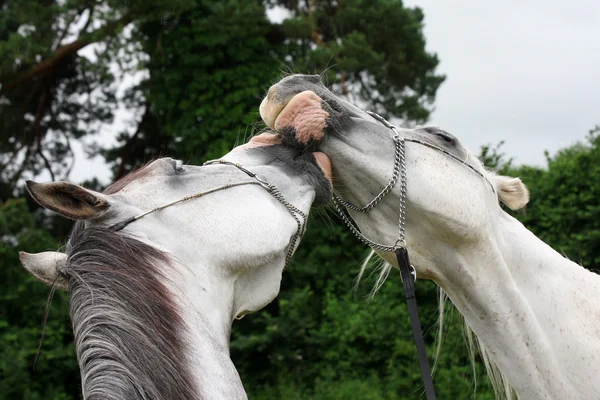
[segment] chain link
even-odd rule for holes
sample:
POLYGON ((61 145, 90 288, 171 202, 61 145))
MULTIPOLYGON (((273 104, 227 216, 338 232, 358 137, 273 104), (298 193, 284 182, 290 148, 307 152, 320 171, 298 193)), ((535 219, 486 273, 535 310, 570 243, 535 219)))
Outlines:
POLYGON ((224 160, 219 159, 205 162, 204 165, 222 164, 234 166, 243 172, 257 180, 259 184, 265 188, 271 195, 285 207, 296 222, 298 227, 295 234, 290 240, 289 248, 286 255, 285 266, 287 266, 294 252, 295 247, 298 240, 304 233, 306 229, 307 218, 306 214, 285 199, 281 192, 274 185, 269 183, 266 179, 244 167, 240 164, 224 160), (302 218, 302 223, 298 216, 298 215, 302 218))
POLYGON ((406 202, 407 182, 405 164, 406 160, 405 155, 405 140, 398 133, 395 126, 376 113, 367 111, 368 114, 381 123, 392 130, 395 150, 392 178, 379 194, 364 206, 360 207, 344 199, 339 195, 334 193, 333 204, 341 219, 356 236, 364 243, 376 250, 390 252, 394 252, 398 247, 406 248, 405 234, 406 218, 406 202), (400 198, 399 213, 398 238, 393 246, 381 244, 373 241, 360 232, 360 229, 352 223, 351 218, 347 213, 348 209, 362 213, 366 213, 373 209, 391 190, 396 184, 400 177, 400 198))
POLYGON ((273 185, 269 184, 267 189, 273 197, 286 207, 290 214, 295 220, 298 227, 295 235, 291 238, 288 251, 286 256, 285 265, 287 266, 294 252, 295 247, 296 243, 300 237, 305 233, 306 227, 307 218, 305 214, 300 210, 287 201, 278 189, 273 185), (302 223, 296 214, 299 214, 303 219, 302 223))
POLYGON ((340 217, 345 224, 357 237, 361 241, 375 250, 390 252, 394 252, 397 248, 406 246, 405 237, 406 213, 406 186, 405 155, 405 144, 403 139, 399 136, 394 128, 392 128, 394 132, 395 152, 395 158, 393 174, 393 178, 383 191, 364 207, 358 207, 346 201, 336 194, 334 195, 333 204, 340 217), (371 210, 391 190, 398 180, 400 176, 401 193, 400 191, 400 203, 398 240, 393 246, 381 244, 366 237, 352 222, 347 213, 348 208, 358 212, 365 213, 371 210))
POLYGON ((381 244, 373 241, 368 238, 363 234, 362 234, 358 228, 354 226, 350 219, 342 208, 343 206, 334 198, 333 203, 334 207, 342 220, 350 230, 350 231, 354 233, 360 241, 367 245, 375 250, 383 251, 388 252, 392 252, 395 250, 395 246, 390 246, 381 244))
POLYGON ((342 198, 341 196, 334 194, 335 200, 348 209, 363 213, 367 212, 374 208, 390 191, 394 187, 398 180, 399 176, 401 161, 402 163, 401 157, 403 157, 403 147, 402 139, 397 135, 394 136, 395 149, 394 166, 391 179, 381 192, 367 204, 361 207, 354 204, 342 198))

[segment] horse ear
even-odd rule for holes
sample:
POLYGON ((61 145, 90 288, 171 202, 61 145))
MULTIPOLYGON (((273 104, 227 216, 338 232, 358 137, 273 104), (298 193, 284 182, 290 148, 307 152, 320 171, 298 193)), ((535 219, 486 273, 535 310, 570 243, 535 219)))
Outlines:
POLYGON ((32 254, 24 252, 19 252, 20 260, 25 269, 40 281, 48 285, 54 285, 60 289, 67 290, 68 286, 67 279, 60 274, 59 271, 65 268, 67 258, 66 254, 62 253, 49 251, 35 254, 32 254))
POLYGON ((528 189, 526 187, 519 178, 515 178, 506 176, 495 176, 493 179, 499 197, 502 202, 512 210, 516 210, 524 207, 528 203, 530 198, 528 189))
POLYGON ((29 192, 36 202, 45 208, 56 212, 68 218, 77 220, 93 218, 110 207, 108 200, 104 195, 67 182, 55 182, 42 184, 27 180, 26 184, 29 192))

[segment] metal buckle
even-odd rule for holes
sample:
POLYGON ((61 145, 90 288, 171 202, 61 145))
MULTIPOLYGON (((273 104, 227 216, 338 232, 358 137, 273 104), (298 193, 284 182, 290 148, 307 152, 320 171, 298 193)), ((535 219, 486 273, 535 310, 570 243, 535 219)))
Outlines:
POLYGON ((417 277, 416 270, 412 264, 410 266, 410 273, 413 278, 413 282, 416 282, 417 277))

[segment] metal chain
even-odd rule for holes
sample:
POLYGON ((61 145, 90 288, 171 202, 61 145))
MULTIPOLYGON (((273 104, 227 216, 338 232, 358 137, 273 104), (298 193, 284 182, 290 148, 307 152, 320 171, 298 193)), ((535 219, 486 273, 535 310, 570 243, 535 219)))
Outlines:
POLYGON ((306 229, 307 218, 306 214, 285 199, 281 192, 272 184, 268 183, 265 178, 247 169, 240 164, 224 160, 219 159, 217 160, 211 160, 204 163, 204 165, 222 164, 234 166, 255 179, 278 201, 285 207, 296 222, 298 227, 296 232, 290 240, 289 248, 286 256, 285 265, 287 266, 294 252, 295 245, 298 240, 304 233, 306 229), (300 215, 303 219, 302 223, 296 214, 300 215))
POLYGON ((398 246, 406 248, 405 232, 406 224, 406 209, 407 187, 406 165, 405 148, 405 142, 403 138, 400 138, 395 128, 392 125, 392 129, 398 142, 402 144, 399 146, 400 162, 400 173, 401 177, 400 182, 399 214, 398 235, 398 239, 394 247, 397 248, 398 246))
POLYGON ((381 244, 373 241, 360 232, 358 228, 354 226, 350 219, 347 215, 343 210, 341 205, 334 198, 333 203, 334 207, 342 220, 346 225, 355 235, 362 242, 375 250, 383 251, 388 252, 392 252, 395 250, 395 246, 390 246, 381 244))
POLYGON ((351 209, 358 212, 365 213, 369 211, 377 205, 390 191, 398 181, 401 162, 401 158, 404 152, 402 140, 394 129, 395 134, 393 138, 394 139, 395 149, 394 166, 391 179, 381 192, 367 204, 361 207, 354 204, 342 198, 342 197, 334 193, 334 199, 348 209, 351 209))
POLYGON ((283 205, 284 205, 296 222, 298 227, 295 235, 291 238, 288 251, 286 256, 285 265, 287 266, 294 252, 295 247, 296 243, 300 237, 305 233, 306 227, 307 218, 305 214, 290 203, 288 202, 275 186, 269 184, 268 189, 267 189, 275 199, 279 201, 283 205), (295 213, 299 214, 302 217, 303 221, 302 224, 299 219, 295 213))
POLYGON ((393 139, 395 146, 394 165, 391 180, 377 196, 366 205, 362 207, 357 206, 338 195, 334 194, 333 204, 341 219, 356 236, 361 241, 375 250, 389 252, 393 252, 397 249, 406 247, 405 235, 406 217, 406 201, 407 183, 405 163, 406 163, 405 150, 405 140, 398 133, 395 126, 374 112, 367 111, 367 113, 393 131, 393 139), (398 238, 393 246, 378 243, 366 237, 352 222, 347 213, 349 209, 359 212, 365 213, 371 210, 388 194, 398 181, 400 177, 400 196, 399 213, 398 238))

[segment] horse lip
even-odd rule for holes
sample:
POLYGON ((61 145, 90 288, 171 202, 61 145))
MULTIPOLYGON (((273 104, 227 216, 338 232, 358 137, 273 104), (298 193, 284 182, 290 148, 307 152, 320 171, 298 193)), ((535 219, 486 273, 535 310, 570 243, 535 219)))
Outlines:
POLYGON ((273 88, 270 88, 268 94, 262 101, 259 107, 259 113, 266 125, 270 128, 274 130, 275 123, 277 118, 289 102, 293 96, 287 98, 280 102, 275 99, 278 95, 270 93, 273 88))

